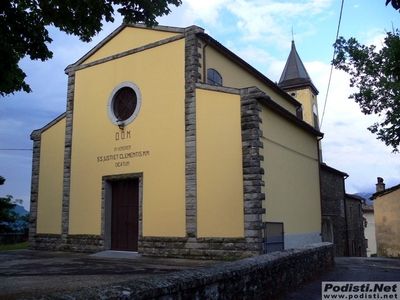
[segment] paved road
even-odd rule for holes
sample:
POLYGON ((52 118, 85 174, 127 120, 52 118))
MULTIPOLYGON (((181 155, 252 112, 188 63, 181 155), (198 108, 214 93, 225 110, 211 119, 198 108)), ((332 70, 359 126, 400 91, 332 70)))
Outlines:
POLYGON ((396 281, 400 282, 400 259, 371 258, 347 257, 339 257, 334 259, 336 264, 334 270, 327 273, 317 280, 309 283, 289 294, 282 296, 281 299, 312 300, 320 300, 322 292, 322 282, 331 281, 355 281, 362 282, 385 281, 396 281))
MULTIPOLYGON (((91 287, 122 283, 136 278, 161 275, 188 269, 205 267, 222 262, 210 261, 176 259, 148 258, 130 254, 126 257, 121 253, 107 253, 99 256, 77 253, 42 251, 14 250, 14 251, 0 251, 0 299, 19 299, 29 297, 39 297, 40 295, 66 291, 76 291, 91 287), (114 259, 118 255, 118 259, 114 259)), ((366 258, 335 258, 336 264, 335 268, 318 279, 301 287, 294 292, 284 295, 278 299, 321 299, 321 282, 328 281, 400 281, 400 259, 366 258)))

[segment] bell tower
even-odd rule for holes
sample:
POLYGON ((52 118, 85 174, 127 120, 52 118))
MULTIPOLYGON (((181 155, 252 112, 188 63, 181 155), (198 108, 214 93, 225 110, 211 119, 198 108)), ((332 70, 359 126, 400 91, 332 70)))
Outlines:
POLYGON ((294 41, 292 39, 291 50, 282 74, 278 84, 278 86, 302 104, 302 113, 297 114, 306 122, 318 130, 319 130, 319 123, 317 97, 318 92, 304 66, 296 50, 294 41))

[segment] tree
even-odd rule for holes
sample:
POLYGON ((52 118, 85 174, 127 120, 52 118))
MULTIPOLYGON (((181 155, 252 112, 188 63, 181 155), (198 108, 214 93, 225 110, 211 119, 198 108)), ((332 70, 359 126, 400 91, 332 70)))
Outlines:
POLYGON ((5 197, 0 197, 0 233, 6 233, 13 232, 13 225, 17 219, 18 214, 14 211, 14 207, 17 205, 13 202, 13 198, 10 194, 5 197))
MULTIPOLYGON (((15 213, 13 210, 16 204, 12 204, 12 196, 7 195, 6 197, 0 197, 0 233, 3 233, 8 231, 11 230, 10 223, 12 223, 15 219, 15 213)), ((1 176, 0 177, 0 185, 3 185, 5 182, 5 178, 1 176)))
POLYGON ((182 0, 54 0, 50 1, 40 0, 0 0, 0 6, 0 95, 4 96, 22 90, 29 93, 31 89, 25 81, 26 75, 18 65, 19 61, 27 55, 33 60, 40 60, 44 61, 52 58, 52 53, 46 46, 52 42, 46 26, 54 26, 67 33, 78 36, 81 40, 87 42, 102 30, 103 21, 114 22, 114 7, 120 7, 116 9, 124 18, 124 22, 141 23, 151 26, 157 25, 156 18, 170 13, 169 3, 178 7, 182 0))
POLYGON ((400 8, 400 0, 386 0, 386 6, 390 3, 391 3, 394 9, 399 10, 400 8))
POLYGON ((354 99, 359 105, 363 113, 367 115, 376 114, 382 117, 382 120, 371 125, 368 130, 377 135, 377 139, 381 140, 388 146, 393 148, 393 153, 399 152, 400 135, 400 33, 398 29, 394 33, 388 32, 383 42, 382 49, 378 51, 374 45, 369 46, 361 45, 354 37, 346 40, 341 36, 334 45, 336 51, 336 55, 332 62, 336 69, 342 70, 348 73, 351 77, 349 86, 358 88, 358 92, 352 94, 349 98, 354 99))
MULTIPOLYGON (((13 200, 13 198, 10 194, 5 197, 0 197, 0 233, 19 232, 23 232, 25 228, 29 228, 29 215, 25 216, 22 216, 15 212, 14 208, 18 203, 22 203, 22 200, 19 199, 13 200)), ((5 181, 4 177, 0 176, 0 185, 3 185, 5 181)))

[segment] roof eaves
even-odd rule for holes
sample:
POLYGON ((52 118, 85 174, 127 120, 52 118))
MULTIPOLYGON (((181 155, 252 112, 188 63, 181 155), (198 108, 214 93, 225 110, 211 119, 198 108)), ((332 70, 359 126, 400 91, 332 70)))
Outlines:
POLYGON ((288 80, 284 81, 281 83, 279 83, 279 86, 282 90, 287 91, 306 87, 306 86, 311 88, 311 89, 315 95, 318 95, 319 93, 318 89, 315 86, 311 80, 301 79, 291 79, 293 80, 288 80))
POLYGON ((67 66, 64 70, 66 74, 68 74, 70 70, 79 65, 86 60, 97 51, 107 43, 125 28, 129 25, 123 23, 98 44, 90 50, 77 61, 74 63, 67 66))
POLYGON ((265 95, 257 97, 258 102, 259 101, 267 107, 274 111, 288 120, 293 123, 297 125, 316 136, 321 137, 323 137, 324 134, 296 116, 291 113, 271 99, 269 96, 265 95))
POLYGON ((40 134, 46 130, 50 128, 60 121, 64 118, 66 117, 66 112, 63 113, 42 127, 42 128, 34 130, 31 134, 31 140, 32 138, 33 140, 32 135, 39 133, 40 134))
POLYGON ((346 198, 348 198, 360 201, 362 203, 366 202, 365 201, 365 198, 362 197, 357 195, 351 194, 347 194, 347 193, 345 194, 346 198))
POLYGON ((350 176, 346 173, 336 169, 330 166, 329 166, 325 163, 321 163, 321 167, 328 170, 336 173, 342 176, 347 178, 348 177, 350 176))

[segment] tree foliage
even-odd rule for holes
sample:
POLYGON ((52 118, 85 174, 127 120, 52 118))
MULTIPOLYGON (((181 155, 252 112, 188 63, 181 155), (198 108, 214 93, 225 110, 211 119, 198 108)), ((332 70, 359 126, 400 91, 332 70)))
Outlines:
POLYGON ((399 10, 400 10, 400 0, 386 0, 386 7, 390 2, 391 4, 392 5, 394 9, 399 10))
POLYGON ((19 91, 32 92, 25 80, 26 75, 18 64, 21 59, 28 55, 32 60, 40 60, 44 61, 52 58, 52 53, 47 47, 52 41, 47 28, 49 26, 54 26, 69 34, 78 36, 83 41, 87 42, 102 30, 103 21, 114 22, 114 9, 118 6, 116 10, 123 16, 125 22, 134 23, 143 23, 149 26, 157 25, 156 18, 170 13, 169 4, 177 6, 181 5, 181 0, 51 0, 0 0, 0 7, 0 95, 2 96, 19 91))
POLYGON ((13 226, 12 228, 13 223, 17 220, 17 213, 13 210, 16 205, 13 201, 13 197, 9 195, 5 196, 7 197, 0 197, 0 233, 4 233, 13 232, 13 226))
MULTIPOLYGON (((15 212, 14 208, 18 203, 21 204, 23 200, 17 199, 15 201, 11 195, 8 195, 4 197, 0 197, 0 233, 22 232, 29 227, 29 214, 25 215, 21 215, 15 212)), ((0 185, 3 185, 5 181, 4 177, 0 176, 0 185)))
POLYGON ((351 77, 349 86, 358 88, 358 92, 352 94, 349 98, 354 99, 359 105, 363 113, 367 115, 376 114, 382 118, 380 122, 376 122, 367 129, 377 135, 377 139, 381 140, 388 146, 393 147, 393 153, 399 152, 400 135, 400 33, 398 30, 394 33, 388 32, 383 42, 382 49, 378 50, 374 45, 368 46, 362 45, 354 37, 346 40, 341 36, 334 45, 337 54, 332 62, 336 69, 342 70, 348 73, 351 77))

